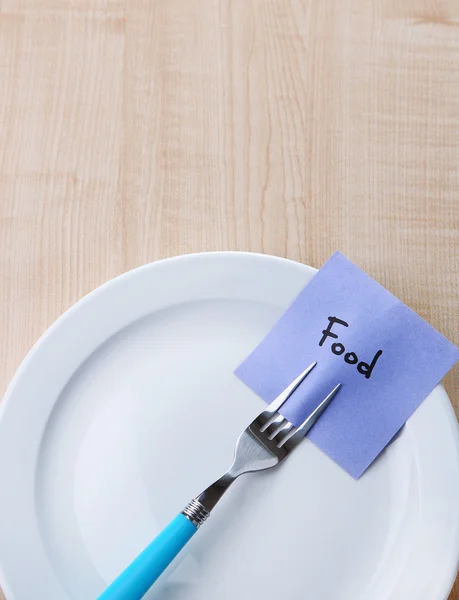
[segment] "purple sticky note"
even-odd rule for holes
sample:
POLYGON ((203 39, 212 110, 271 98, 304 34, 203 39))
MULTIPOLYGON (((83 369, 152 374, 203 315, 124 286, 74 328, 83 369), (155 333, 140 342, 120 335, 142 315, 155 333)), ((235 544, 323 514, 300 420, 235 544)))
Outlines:
POLYGON ((316 274, 259 345, 235 371, 236 375, 267 402, 271 401, 311 363, 317 361, 317 365, 283 408, 282 413, 296 425, 339 383, 343 384, 339 394, 309 434, 310 439, 350 474, 357 479, 386 446, 429 393, 459 358, 459 349, 388 291, 339 253, 335 253, 316 274))

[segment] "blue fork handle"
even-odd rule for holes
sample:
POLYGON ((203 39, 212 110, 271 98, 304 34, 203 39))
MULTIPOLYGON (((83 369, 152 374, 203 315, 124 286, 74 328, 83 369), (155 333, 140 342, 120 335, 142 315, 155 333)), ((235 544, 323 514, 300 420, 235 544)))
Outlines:
POLYGON ((140 600, 163 572, 197 531, 197 527, 184 515, 180 513, 164 529, 96 600, 140 600))

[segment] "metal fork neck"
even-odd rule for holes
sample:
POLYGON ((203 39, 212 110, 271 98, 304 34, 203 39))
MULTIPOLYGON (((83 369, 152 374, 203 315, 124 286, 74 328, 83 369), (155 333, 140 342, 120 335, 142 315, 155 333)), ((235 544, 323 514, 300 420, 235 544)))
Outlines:
POLYGON ((201 493, 199 496, 194 499, 183 509, 182 514, 188 518, 198 529, 210 515, 210 513, 226 491, 236 479, 238 475, 233 475, 230 471, 226 473, 218 480, 201 493))
POLYGON ((199 502, 210 512, 215 506, 237 477, 228 472, 202 492, 196 499, 199 502))

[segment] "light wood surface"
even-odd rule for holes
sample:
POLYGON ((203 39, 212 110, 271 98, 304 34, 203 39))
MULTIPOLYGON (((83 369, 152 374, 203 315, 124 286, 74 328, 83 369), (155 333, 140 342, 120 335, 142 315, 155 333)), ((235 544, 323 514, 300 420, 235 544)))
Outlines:
MULTIPOLYGON (((96 286, 131 268, 169 255, 208 250, 248 250, 290 257, 318 267, 338 248, 455 342, 459 343, 459 1, 455 0, 327 0, 323 1, 251 0, 0 0, 0 393, 4 389, 30 346, 65 309, 96 286)), ((459 409, 458 368, 445 381, 454 406, 459 409)), ((459 584, 450 599, 459 600, 459 584)))

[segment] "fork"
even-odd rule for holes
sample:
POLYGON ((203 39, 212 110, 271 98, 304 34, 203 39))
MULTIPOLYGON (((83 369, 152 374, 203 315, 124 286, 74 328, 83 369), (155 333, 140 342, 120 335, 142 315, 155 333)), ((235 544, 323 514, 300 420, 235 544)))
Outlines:
POLYGON ((202 525, 218 502, 235 480, 242 474, 269 469, 281 463, 300 442, 327 408, 342 385, 337 385, 327 396, 307 417, 298 429, 278 412, 282 406, 317 364, 315 361, 304 371, 263 411, 250 424, 242 433, 237 441, 232 465, 225 474, 189 503, 96 600, 140 600, 202 525))

